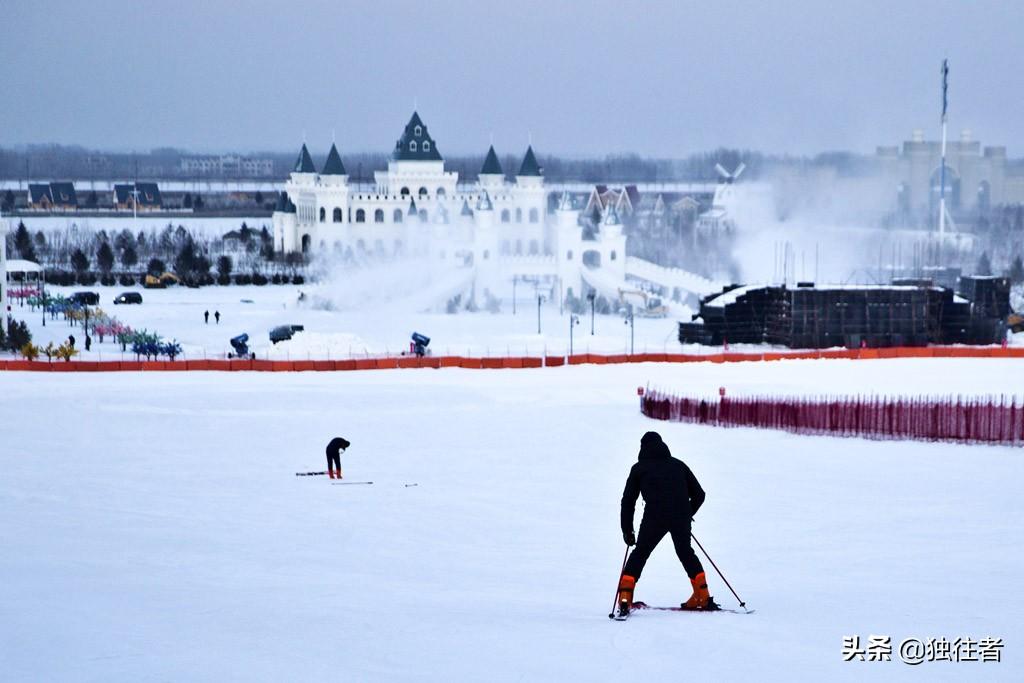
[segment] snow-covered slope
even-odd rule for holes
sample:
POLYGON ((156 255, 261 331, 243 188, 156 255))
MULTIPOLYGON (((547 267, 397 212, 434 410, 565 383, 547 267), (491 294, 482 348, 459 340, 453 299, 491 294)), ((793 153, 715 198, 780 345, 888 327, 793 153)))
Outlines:
MULTIPOLYGON (((639 415, 635 388, 649 381, 695 393, 835 392, 985 393, 1012 390, 1019 360, 934 359, 574 367, 517 371, 421 370, 368 373, 3 374, 0 407, 6 422, 0 440, 0 655, 4 680, 342 681, 913 680, 1020 680, 1024 673, 1018 650, 1023 639, 1021 449, 838 439, 651 422, 639 415), (693 530, 756 615, 643 613, 622 624, 607 619, 623 549, 618 523, 619 495, 642 433, 658 429, 675 454, 689 463, 709 493, 693 530), (842 662, 843 635, 910 637, 1004 637, 1003 663, 842 662), (293 474, 324 467, 323 446, 336 433, 354 442, 342 459, 348 481, 373 480, 369 486, 332 486, 326 479, 293 474)), ((667 606, 688 597, 689 585, 667 541, 655 553, 638 585, 638 599, 667 606)), ((706 562, 712 593, 726 606, 735 602, 706 562)))

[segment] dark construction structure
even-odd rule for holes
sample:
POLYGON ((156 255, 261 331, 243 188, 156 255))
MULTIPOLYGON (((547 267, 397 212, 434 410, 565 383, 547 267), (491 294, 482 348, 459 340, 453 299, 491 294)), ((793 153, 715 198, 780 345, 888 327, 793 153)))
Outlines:
POLYGON ((732 286, 701 300, 699 313, 688 323, 679 323, 679 342, 718 345, 729 343, 773 344, 794 348, 925 346, 929 344, 1000 344, 1006 335, 1010 285, 1008 278, 985 276, 964 276, 959 279, 958 291, 933 285, 931 280, 906 278, 897 280, 891 285, 818 285, 802 281, 794 288, 784 286, 732 286))

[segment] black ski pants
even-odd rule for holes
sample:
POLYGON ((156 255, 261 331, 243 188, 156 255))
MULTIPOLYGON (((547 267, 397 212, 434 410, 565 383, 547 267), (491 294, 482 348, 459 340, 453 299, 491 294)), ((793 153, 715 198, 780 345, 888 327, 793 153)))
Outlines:
POLYGON ((328 466, 329 470, 333 469, 341 472, 340 455, 338 451, 327 451, 327 458, 328 466))
POLYGON ((671 534, 675 551, 689 578, 693 578, 703 572, 703 568, 690 543, 691 531, 690 519, 676 519, 645 516, 641 523, 636 545, 629 557, 623 573, 638 580, 650 555, 666 534, 671 534))

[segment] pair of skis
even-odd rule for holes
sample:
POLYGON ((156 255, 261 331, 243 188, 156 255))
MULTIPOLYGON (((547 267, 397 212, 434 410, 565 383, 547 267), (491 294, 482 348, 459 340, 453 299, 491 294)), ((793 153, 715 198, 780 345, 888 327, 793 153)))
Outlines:
MULTIPOLYGON (((697 539, 690 533, 693 539, 734 595, 739 603, 740 609, 723 608, 709 597, 708 603, 704 608, 698 609, 686 608, 685 603, 677 607, 652 606, 642 601, 630 601, 621 598, 618 586, 616 591, 613 611, 608 614, 609 619, 620 621, 625 621, 633 611, 646 610, 682 612, 699 612, 710 613, 721 612, 737 614, 753 614, 755 610, 747 608, 745 602, 741 600, 717 566, 697 539)), ((631 548, 627 545, 619 577, 620 585, 631 548)))

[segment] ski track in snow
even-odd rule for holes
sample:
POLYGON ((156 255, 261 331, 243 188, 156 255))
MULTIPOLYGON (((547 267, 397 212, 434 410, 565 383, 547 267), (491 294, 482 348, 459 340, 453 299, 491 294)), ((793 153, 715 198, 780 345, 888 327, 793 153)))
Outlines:
MULTIPOLYGON (((455 369, 349 373, 226 373, 0 374, 0 405, 5 419, 0 458, 0 655, 4 681, 281 680, 414 681, 828 680, 1022 680, 1021 483, 1023 448, 833 438, 655 422, 638 414, 637 385, 714 395, 723 384, 733 393, 1006 393, 1021 397, 1019 361, 1002 359, 908 359, 868 361, 782 361, 774 363, 594 366, 494 372, 455 369), (674 453, 690 465, 709 494, 693 530, 755 615, 646 612, 622 624, 607 619, 623 550, 618 524, 618 501, 642 433, 659 430, 674 453), (1003 637, 1001 664, 961 663, 841 662, 843 635, 910 637, 1003 637), (354 443, 342 457, 346 479, 375 481, 374 486, 331 486, 324 477, 295 477, 295 472, 324 469, 324 444, 338 433, 354 443)), ((689 595, 689 584, 667 540, 655 552, 637 586, 637 598, 656 605, 675 605, 689 595)), ((727 608, 736 602, 706 561, 711 593, 727 608)))

